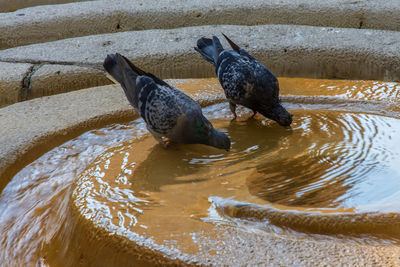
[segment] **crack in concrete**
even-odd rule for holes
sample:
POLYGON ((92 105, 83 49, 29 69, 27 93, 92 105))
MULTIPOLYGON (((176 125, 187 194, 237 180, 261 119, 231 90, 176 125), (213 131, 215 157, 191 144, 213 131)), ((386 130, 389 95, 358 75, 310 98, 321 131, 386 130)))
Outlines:
POLYGON ((31 83, 32 77, 34 74, 43 64, 38 64, 30 67, 23 78, 21 82, 21 87, 19 91, 18 102, 28 100, 28 98, 30 94, 31 87, 31 83))
POLYGON ((45 64, 52 65, 71 66, 82 67, 105 71, 104 70, 102 64, 102 62, 96 63, 84 63, 78 62, 58 61, 48 61, 28 60, 14 60, 0 59, 0 63, 4 62, 7 63, 17 63, 26 64, 43 65, 47 65, 45 64))

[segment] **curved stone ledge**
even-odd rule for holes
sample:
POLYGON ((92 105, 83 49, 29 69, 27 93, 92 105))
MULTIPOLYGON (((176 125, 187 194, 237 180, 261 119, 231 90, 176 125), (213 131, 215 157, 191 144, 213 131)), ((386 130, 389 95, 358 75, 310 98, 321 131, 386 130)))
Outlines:
POLYGON ((59 4, 75 2, 89 1, 91 0, 0 0, 0 12, 10 12, 15 11, 22 8, 37 6, 42 5, 59 4))
MULTIPOLYGON (((0 51, 0 67, 7 69, 11 64, 3 62, 15 62, 40 65, 31 76, 31 83, 28 92, 24 92, 22 100, 110 83, 102 70, 102 62, 108 53, 120 52, 145 69, 164 78, 195 78, 215 76, 212 65, 205 61, 193 48, 198 38, 205 36, 218 35, 222 32, 226 33, 237 43, 251 52, 274 73, 279 76, 322 78, 363 79, 394 81, 400 81, 400 32, 373 30, 343 29, 306 26, 280 25, 240 26, 204 26, 162 30, 152 30, 128 32, 82 37, 9 49, 0 51)), ((3 91, 9 92, 7 99, 1 101, 0 106, 18 101, 18 79, 25 76, 20 74, 19 78, 0 77, 3 91)), ((18 73, 25 73, 29 65, 17 65, 23 67, 18 73)))
POLYGON ((96 69, 76 66, 43 64, 45 65, 39 65, 39 67, 31 78, 31 87, 24 100, 45 96, 62 93, 70 91, 103 85, 110 83, 109 79, 104 76, 104 72, 96 69))
POLYGON ((332 0, 293 1, 289 0, 278 1, 279 3, 259 0, 255 1, 227 0, 215 2, 211 0, 182 2, 173 0, 164 1, 120 0, 110 1, 101 0, 94 1, 48 6, 44 9, 40 7, 33 7, 2 15, 0 19, 0 49, 73 37, 115 32, 161 28, 172 28, 201 25, 226 24, 248 25, 267 24, 289 24, 323 26, 357 28, 383 29, 396 31, 400 30, 400 6, 395 0, 389 1, 382 0, 372 1, 332 0))
MULTIPOLYGON (((343 29, 306 26, 277 25, 242 26, 220 25, 218 26, 208 26, 190 27, 166 30, 153 30, 126 32, 111 34, 89 36, 8 49, 0 52, 0 61, 39 64, 51 64, 85 66, 100 69, 106 54, 118 52, 125 55, 147 70, 151 71, 163 77, 182 78, 214 75, 211 64, 205 61, 193 48, 200 37, 218 35, 223 32, 238 44, 252 53, 278 76, 302 76, 328 78, 376 79, 398 81, 400 77, 397 67, 400 61, 400 32, 373 30, 343 29)), ((221 39, 225 47, 229 47, 225 41, 221 39)))
POLYGON ((29 71, 33 66, 32 64, 24 63, 9 63, 1 62, 0 65, 0 107, 10 104, 14 103, 20 100, 20 96, 23 91, 24 85, 23 87, 23 82, 27 75, 31 71, 29 71))
POLYGON ((11 63, 0 62, 0 69, 4 69, 4 72, 1 72, 3 77, 0 76, 0 107, 18 102, 40 97, 72 91, 106 84, 110 84, 110 80, 105 77, 104 72, 96 69, 76 66, 61 65, 39 64, 11 63))

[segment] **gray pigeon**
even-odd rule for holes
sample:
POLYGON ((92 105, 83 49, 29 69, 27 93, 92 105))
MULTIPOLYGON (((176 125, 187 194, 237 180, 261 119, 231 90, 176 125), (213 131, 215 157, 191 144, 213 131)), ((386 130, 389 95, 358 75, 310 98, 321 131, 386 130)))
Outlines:
POLYGON ((230 150, 230 140, 227 135, 219 131, 215 130, 211 123, 203 116, 200 105, 188 96, 165 82, 151 73, 147 73, 137 67, 125 57, 117 53, 108 55, 105 60, 103 65, 105 69, 114 79, 120 83, 124 91, 129 102, 145 121, 148 129, 155 139, 165 147, 167 147, 170 141, 178 143, 191 144, 203 144, 226 150, 230 150), (169 138, 168 142, 164 141, 163 138, 169 138))
POLYGON ((217 37, 213 36, 213 39, 205 38, 198 39, 196 49, 206 60, 214 64, 216 73, 228 99, 230 104, 230 108, 234 115, 233 121, 237 116, 235 111, 237 103, 253 110, 253 116, 258 112, 266 117, 275 121, 284 126, 289 126, 292 122, 292 115, 281 105, 279 97, 279 86, 278 81, 274 75, 264 66, 247 52, 231 41, 228 37, 223 35, 229 43, 233 50, 225 50, 217 37))

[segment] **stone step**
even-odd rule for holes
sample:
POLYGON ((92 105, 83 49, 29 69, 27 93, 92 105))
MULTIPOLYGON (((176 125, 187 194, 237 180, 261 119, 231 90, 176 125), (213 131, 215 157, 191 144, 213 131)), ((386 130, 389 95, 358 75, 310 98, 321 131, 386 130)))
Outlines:
POLYGON ((44 7, 38 6, 3 14, 0 18, 0 49, 67 38, 97 34, 126 31, 164 28, 174 28, 190 26, 225 24, 244 25, 273 24, 288 24, 356 28, 364 28, 400 31, 400 6, 397 1, 378 0, 374 1, 332 0, 302 0, 296 1, 288 0, 274 1, 252 0, 228 0, 214 1, 210 0, 196 1, 184 1, 168 0, 164 1, 150 0, 146 1, 140 0, 101 0, 48 6, 44 7))
MULTIPOLYGON (((398 69, 400 62, 400 32, 377 30, 360 30, 356 29, 287 25, 234 26, 227 25, 201 26, 162 30, 147 30, 88 36, 7 49, 0 51, 0 65, 5 64, 2 68, 7 68, 11 64, 29 64, 14 70, 14 74, 8 77, 6 72, 0 79, 2 91, 7 92, 7 100, 2 100, 0 106, 27 99, 100 85, 109 84, 102 68, 102 62, 107 54, 118 52, 125 55, 142 68, 164 78, 190 78, 215 77, 212 65, 205 61, 193 48, 199 37, 217 35, 221 37, 221 32, 225 33, 236 43, 249 51, 278 76, 321 78, 356 79, 370 79, 390 81, 400 81, 400 73, 398 69), (30 87, 24 87, 22 82, 32 64, 37 67, 31 77, 30 87), (20 89, 15 86, 19 83, 20 89)), ((227 43, 222 39, 224 45, 228 47, 227 43)))
MULTIPOLYGON (((45 5, 64 4, 62 3, 81 2, 86 0, 1 0, 0 0, 0 12, 10 12, 15 11, 19 9, 36 6, 45 5)), ((87 0, 86 1, 90 1, 91 0, 87 0)))

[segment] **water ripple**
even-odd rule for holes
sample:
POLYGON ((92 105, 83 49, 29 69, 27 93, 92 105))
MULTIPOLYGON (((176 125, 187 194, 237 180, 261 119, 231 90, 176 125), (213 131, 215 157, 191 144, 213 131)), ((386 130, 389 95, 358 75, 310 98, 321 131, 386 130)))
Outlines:
POLYGON ((400 185, 399 166, 395 163, 399 161, 399 151, 400 139, 398 135, 400 128, 400 123, 398 119, 368 114, 345 113, 330 111, 313 111, 296 121, 293 126, 293 132, 290 141, 290 147, 298 147, 289 151, 281 150, 277 151, 277 161, 257 166, 257 172, 249 181, 249 187, 252 193, 271 202, 288 205, 314 206, 325 207, 361 207, 381 199, 385 196, 398 192, 400 185))

